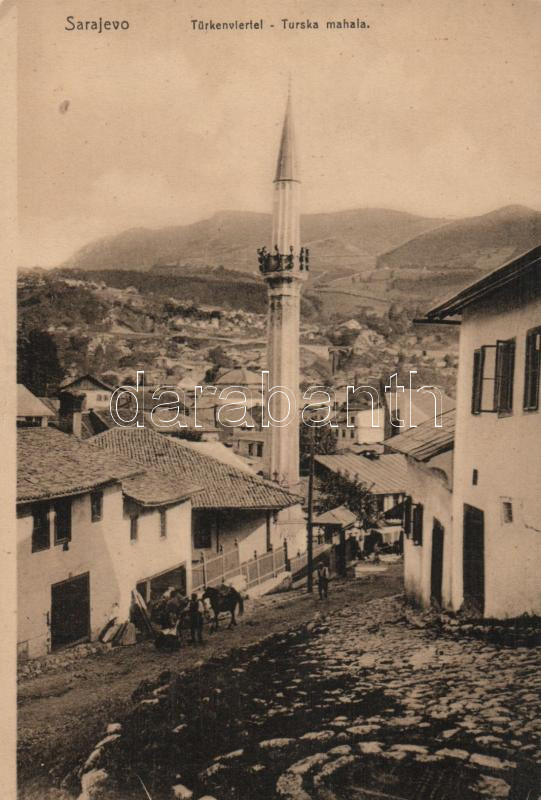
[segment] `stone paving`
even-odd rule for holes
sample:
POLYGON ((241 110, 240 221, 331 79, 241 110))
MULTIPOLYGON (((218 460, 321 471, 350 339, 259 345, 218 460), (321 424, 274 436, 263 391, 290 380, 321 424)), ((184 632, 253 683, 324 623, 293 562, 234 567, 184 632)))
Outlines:
POLYGON ((238 650, 181 675, 163 674, 157 683, 142 685, 134 695, 135 707, 132 715, 98 744, 82 772, 83 799, 94 797, 140 797, 142 783, 153 800, 177 797, 228 800, 278 799, 283 800, 328 800, 467 800, 475 798, 538 800, 541 793, 539 781, 541 676, 539 650, 532 648, 503 648, 473 640, 438 637, 396 599, 377 600, 358 608, 348 607, 329 617, 320 613, 312 623, 238 650))

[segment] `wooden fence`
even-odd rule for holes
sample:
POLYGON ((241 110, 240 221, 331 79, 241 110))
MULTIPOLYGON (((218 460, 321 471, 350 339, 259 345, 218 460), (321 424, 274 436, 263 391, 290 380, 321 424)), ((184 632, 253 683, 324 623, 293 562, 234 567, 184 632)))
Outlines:
POLYGON ((192 564, 192 591, 199 591, 206 586, 216 586, 229 581, 236 576, 245 575, 247 588, 250 588, 276 575, 287 568, 287 557, 285 548, 281 547, 269 551, 261 555, 255 555, 254 558, 242 563, 241 564, 239 550, 236 546, 233 550, 224 551, 211 559, 204 558, 199 562, 192 564))

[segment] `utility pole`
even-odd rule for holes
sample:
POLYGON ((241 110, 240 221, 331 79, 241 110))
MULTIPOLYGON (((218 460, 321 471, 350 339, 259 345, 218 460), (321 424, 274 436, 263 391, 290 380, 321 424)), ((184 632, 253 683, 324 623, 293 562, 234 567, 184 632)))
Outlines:
POLYGON ((307 592, 312 594, 313 590, 313 494, 314 472, 315 440, 314 428, 311 424, 310 429, 310 451, 309 470, 308 493, 308 515, 307 538, 307 592))

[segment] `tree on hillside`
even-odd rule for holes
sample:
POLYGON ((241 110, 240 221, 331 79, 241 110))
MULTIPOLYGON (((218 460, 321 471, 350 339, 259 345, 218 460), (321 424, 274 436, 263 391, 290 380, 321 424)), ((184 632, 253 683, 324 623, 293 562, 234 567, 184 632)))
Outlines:
POLYGON ((208 369, 204 378, 204 382, 208 384, 212 384, 222 369, 234 366, 233 362, 229 357, 222 346, 218 345, 208 351, 208 358, 213 362, 213 366, 208 369))
POLYGON ((17 348, 17 381, 23 384, 33 393, 38 396, 51 396, 56 394, 65 372, 59 362, 57 347, 54 339, 48 332, 37 329, 32 329, 26 334, 21 334, 18 339, 17 348))

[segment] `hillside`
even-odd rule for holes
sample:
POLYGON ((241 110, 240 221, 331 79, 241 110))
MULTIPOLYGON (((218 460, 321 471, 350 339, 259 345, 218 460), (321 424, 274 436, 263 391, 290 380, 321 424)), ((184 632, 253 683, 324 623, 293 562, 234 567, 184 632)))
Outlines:
POLYGON ((472 270, 488 271, 541 242, 541 213, 523 206, 508 206, 484 215, 451 222, 419 235, 407 242, 378 256, 377 267, 393 270, 427 270, 432 272, 455 273, 472 270))
MULTIPOLYGON (((143 228, 132 229, 90 243, 76 253, 61 266, 89 270, 114 269, 145 270, 157 265, 161 272, 205 265, 252 272, 257 270, 256 248, 269 244, 271 228, 271 216, 264 213, 240 212, 221 212, 208 219, 187 226, 172 226, 154 230, 143 228)), ((395 247, 417 235, 441 225, 445 220, 426 218, 387 209, 361 209, 331 213, 307 215, 302 218, 302 243, 312 248, 313 258, 312 266, 316 270, 331 267, 365 269, 373 265, 378 254, 395 247)))

